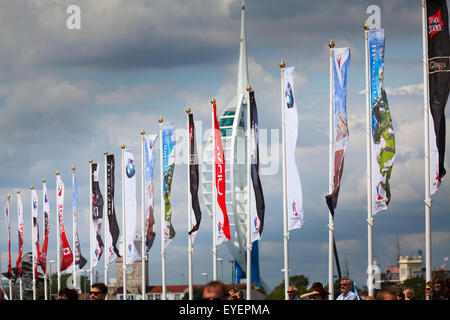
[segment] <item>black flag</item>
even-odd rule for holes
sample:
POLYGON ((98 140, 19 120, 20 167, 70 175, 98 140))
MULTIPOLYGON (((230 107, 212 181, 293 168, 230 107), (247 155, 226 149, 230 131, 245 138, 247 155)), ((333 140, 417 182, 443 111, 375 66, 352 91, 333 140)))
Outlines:
MULTIPOLYGON (((438 168, 431 168, 436 171, 436 175, 431 179, 436 181, 437 186, 446 173, 444 166, 446 125, 445 124, 445 110, 450 88, 450 46, 448 24, 448 13, 446 0, 427 0, 427 22, 428 44, 429 89, 429 97, 430 109, 436 137, 435 143, 438 151, 438 159, 439 163, 438 168)), ((434 143, 434 141, 430 141, 430 145, 434 143)))
POLYGON ((94 250, 96 257, 97 261, 100 259, 104 251, 104 243, 101 237, 101 228, 103 216, 103 209, 104 201, 100 190, 98 176, 98 164, 92 162, 92 217, 95 233, 96 234, 95 239, 97 240, 97 244, 94 244, 94 250))
POLYGON ((189 113, 189 134, 190 144, 189 172, 190 190, 191 196, 192 208, 194 212, 196 223, 193 227, 191 231, 189 231, 189 235, 194 232, 198 230, 200 225, 201 219, 201 213, 198 196, 199 178, 198 158, 197 155, 195 135, 195 129, 193 117, 193 113, 189 113))
POLYGON ((120 257, 119 250, 117 247, 117 243, 119 236, 120 232, 119 227, 116 216, 115 209, 114 200, 115 178, 114 171, 115 173, 115 159, 113 154, 107 156, 107 211, 108 215, 109 231, 111 235, 112 241, 113 249, 117 256, 120 257))

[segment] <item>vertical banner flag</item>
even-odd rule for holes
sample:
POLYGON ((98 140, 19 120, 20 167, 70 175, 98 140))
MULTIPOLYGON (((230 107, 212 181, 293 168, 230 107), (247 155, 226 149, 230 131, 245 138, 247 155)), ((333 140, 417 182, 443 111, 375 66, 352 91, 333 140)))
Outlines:
POLYGON ((77 185, 75 173, 74 171, 73 174, 72 186, 73 204, 73 225, 74 225, 73 229, 75 232, 75 246, 74 250, 75 254, 75 264, 77 269, 82 269, 87 262, 87 260, 82 256, 80 243, 78 235, 78 229, 77 225, 78 219, 78 198, 77 185))
POLYGON ((303 223, 303 202, 302 187, 296 160, 296 150, 298 130, 298 117, 297 108, 294 91, 294 67, 284 68, 284 76, 285 112, 285 147, 287 198, 288 220, 288 230, 298 229, 302 227, 303 223))
POLYGON ((61 262, 60 271, 63 271, 69 268, 73 262, 73 254, 70 248, 65 232, 63 221, 63 215, 64 193, 64 184, 60 176, 61 175, 57 175, 57 210, 60 233, 59 235, 61 244, 60 251, 61 262))
POLYGON ((92 228, 91 232, 93 236, 92 239, 94 239, 93 244, 93 251, 91 252, 92 258, 92 266, 95 267, 100 259, 104 251, 104 245, 103 241, 101 237, 101 230, 103 214, 103 198, 100 190, 98 174, 98 163, 92 163, 92 196, 92 228))
POLYGON ((33 267, 35 273, 35 277, 39 276, 38 275, 38 272, 37 267, 38 269, 40 255, 39 236, 38 212, 38 198, 37 193, 35 189, 31 189, 32 211, 32 219, 33 223, 32 228, 32 238, 34 242, 32 246, 32 254, 35 260, 35 264, 33 267))
POLYGON ((250 184, 251 188, 250 192, 251 200, 251 217, 252 221, 251 226, 251 242, 258 240, 260 240, 262 235, 264 224, 265 202, 261 183, 259 175, 259 148, 258 143, 259 139, 258 130, 258 119, 256 102, 255 100, 254 91, 249 92, 250 104, 250 122, 251 128, 250 136, 251 168, 251 182, 250 184))
POLYGON ((331 214, 334 218, 334 211, 337 206, 338 196, 340 188, 340 184, 343 172, 344 164, 344 155, 348 143, 349 137, 346 108, 347 80, 351 57, 350 52, 350 48, 335 48, 333 51, 333 81, 334 85, 333 90, 334 114, 333 129, 334 134, 333 149, 334 161, 333 184, 332 194, 326 196, 326 201, 331 214))
POLYGON ((5 199, 3 203, 4 205, 4 210, 5 214, 7 231, 8 237, 8 251, 9 255, 8 266, 8 279, 11 279, 12 277, 11 258, 11 251, 10 232, 10 224, 9 207, 9 203, 8 199, 5 199))
POLYGON ((162 163, 163 171, 163 191, 165 206, 164 228, 163 232, 164 236, 163 243, 163 248, 166 248, 169 243, 175 236, 175 231, 172 225, 171 219, 172 217, 172 209, 169 197, 171 193, 171 188, 175 163, 175 141, 174 128, 172 123, 162 123, 162 135, 161 139, 163 154, 163 165, 162 163))
POLYGON ((44 274, 46 274, 47 258, 47 254, 49 238, 50 227, 49 208, 48 194, 46 184, 44 181, 43 186, 43 203, 44 225, 44 239, 40 256, 39 261, 41 268, 42 269, 44 274))
POLYGON ((370 91, 371 123, 372 137, 371 141, 372 157, 371 161, 372 165, 372 211, 374 215, 383 210, 386 210, 391 199, 391 195, 389 182, 395 157, 395 139, 390 111, 385 90, 383 85, 384 75, 384 50, 385 38, 383 29, 373 29, 368 31, 370 56, 369 60, 370 68, 370 91))
POLYGON ((16 266, 19 272, 19 276, 22 277, 23 272, 22 267, 22 255, 23 251, 24 235, 24 228, 23 211, 23 207, 21 198, 20 193, 17 194, 18 218, 18 237, 19 253, 18 257, 16 261, 16 266))
POLYGON ((137 207, 136 198, 136 171, 134 155, 131 149, 124 149, 124 155, 125 175, 125 213, 126 221, 125 240, 126 250, 125 257, 126 264, 131 264, 136 261, 140 261, 140 255, 137 249, 134 241, 136 232, 137 207))
POLYGON ((189 171, 190 193, 191 203, 194 214, 193 219, 191 219, 192 229, 188 233, 194 240, 196 236, 200 225, 201 219, 201 212, 200 208, 198 195, 199 181, 199 165, 196 145, 195 132, 195 128, 193 114, 189 113, 188 118, 189 124, 189 171))
POLYGON ((154 191, 153 176, 155 160, 155 143, 157 139, 157 135, 144 136, 144 153, 145 165, 145 211, 145 241, 146 253, 150 250, 153 244, 156 234, 154 231, 154 191))
MULTIPOLYGON (((213 150, 215 170, 215 183, 218 207, 215 212, 216 218, 216 244, 219 245, 230 240, 231 240, 230 231, 230 226, 227 212, 225 195, 226 191, 225 168, 225 161, 221 133, 216 110, 216 103, 213 104, 214 131, 215 150, 213 150)), ((216 199, 212 200, 216 202, 216 199)))
POLYGON ((445 110, 450 88, 450 43, 448 25, 448 15, 447 4, 445 0, 426 0, 427 8, 428 44, 429 90, 429 100, 431 115, 429 118, 430 156, 430 194, 432 195, 437 191, 442 179, 446 173, 444 166, 446 131, 446 125, 445 110))
POLYGON ((109 230, 106 241, 107 243, 107 247, 108 263, 114 262, 118 256, 120 258, 119 249, 117 248, 117 244, 120 232, 119 227, 116 216, 115 209, 114 199, 115 187, 115 159, 113 154, 108 154, 107 159, 107 209, 109 230))

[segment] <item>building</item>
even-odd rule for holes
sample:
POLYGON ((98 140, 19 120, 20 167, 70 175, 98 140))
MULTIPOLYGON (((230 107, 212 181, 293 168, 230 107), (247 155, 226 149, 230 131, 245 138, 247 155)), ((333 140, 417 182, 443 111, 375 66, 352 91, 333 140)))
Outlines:
POLYGON ((398 282, 400 283, 412 278, 420 277, 424 277, 424 271, 422 266, 423 260, 421 256, 415 257, 404 257, 400 256, 398 260, 398 266, 389 266, 385 267, 385 271, 381 273, 381 282, 398 282))
MULTIPOLYGON (((187 294, 189 289, 188 285, 166 285, 166 296, 167 300, 181 300, 185 294, 187 294)), ((146 286, 146 300, 161 300, 162 296, 162 286, 161 285, 157 286, 146 286)), ((132 293, 128 290, 127 300, 141 300, 142 296, 140 292, 132 293)), ((123 288, 119 287, 116 292, 116 300, 123 300, 123 288)), ((200 285, 193 285, 194 288, 200 287, 200 285)))

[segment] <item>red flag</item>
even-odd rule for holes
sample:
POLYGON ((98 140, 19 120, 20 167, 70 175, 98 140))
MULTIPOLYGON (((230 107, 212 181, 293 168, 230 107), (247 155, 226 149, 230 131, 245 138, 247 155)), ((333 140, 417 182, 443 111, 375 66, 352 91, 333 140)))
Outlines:
POLYGON ((46 274, 47 257, 47 253, 49 236, 50 227, 49 214, 49 204, 48 199, 47 188, 45 183, 43 183, 43 202, 44 224, 44 239, 39 259, 39 263, 42 269, 44 274, 46 274))
POLYGON ((230 227, 227 213, 225 197, 225 163, 221 132, 217 118, 216 109, 216 105, 214 102, 213 106, 214 118, 214 132, 215 148, 214 152, 215 164, 215 179, 217 194, 217 200, 221 213, 217 211, 212 214, 216 214, 216 226, 217 230, 216 243, 220 244, 229 240, 231 240, 230 233, 230 227))
POLYGON ((73 255, 66 237, 65 231, 63 223, 63 213, 64 191, 64 184, 61 179, 59 175, 57 177, 57 212, 59 221, 60 231, 61 247, 60 251, 61 263, 60 271, 63 271, 69 268, 73 261, 73 255))
POLYGON ((18 237, 19 251, 19 255, 16 261, 16 266, 19 272, 19 276, 22 277, 23 272, 22 267, 22 254, 23 250, 24 234, 24 228, 23 211, 23 207, 20 195, 20 193, 18 193, 18 237))

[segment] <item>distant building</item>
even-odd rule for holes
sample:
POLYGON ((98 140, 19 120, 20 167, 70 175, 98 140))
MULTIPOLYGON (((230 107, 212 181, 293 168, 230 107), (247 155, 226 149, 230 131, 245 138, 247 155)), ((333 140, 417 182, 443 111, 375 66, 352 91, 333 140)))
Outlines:
POLYGON ((424 276, 424 271, 422 266, 423 262, 423 258, 421 256, 415 257, 404 257, 400 256, 398 260, 398 266, 389 266, 385 267, 385 271, 381 273, 381 282, 403 282, 409 279, 424 276))

